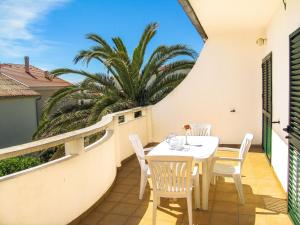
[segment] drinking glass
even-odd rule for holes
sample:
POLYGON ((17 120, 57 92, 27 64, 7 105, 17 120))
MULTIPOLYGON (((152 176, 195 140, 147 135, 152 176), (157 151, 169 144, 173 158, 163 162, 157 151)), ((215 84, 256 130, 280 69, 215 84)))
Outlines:
POLYGON ((174 133, 170 133, 166 138, 166 141, 169 145, 171 141, 171 140, 177 137, 176 136, 174 133))

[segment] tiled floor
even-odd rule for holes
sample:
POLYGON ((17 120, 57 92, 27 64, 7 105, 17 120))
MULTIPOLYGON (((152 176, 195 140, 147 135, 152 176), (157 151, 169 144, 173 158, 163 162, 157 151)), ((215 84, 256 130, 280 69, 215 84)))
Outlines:
MULTIPOLYGON (((231 179, 219 178, 217 184, 210 187, 209 200, 209 211, 197 210, 193 210, 193 224, 230 225, 291 225, 290 219, 286 213, 286 195, 281 188, 273 173, 271 168, 263 153, 255 152, 250 152, 247 156, 244 166, 242 179, 246 201, 244 205, 239 204, 235 187, 231 179)), ((139 167, 137 159, 132 159, 125 164, 118 173, 116 183, 111 192, 102 203, 85 218, 79 223, 82 225, 152 225, 152 195, 148 184, 143 200, 138 200, 139 184, 139 167)), ((157 225, 184 225, 188 224, 186 205, 185 201, 180 199, 174 200, 162 199, 161 206, 158 211, 157 220, 157 225)))

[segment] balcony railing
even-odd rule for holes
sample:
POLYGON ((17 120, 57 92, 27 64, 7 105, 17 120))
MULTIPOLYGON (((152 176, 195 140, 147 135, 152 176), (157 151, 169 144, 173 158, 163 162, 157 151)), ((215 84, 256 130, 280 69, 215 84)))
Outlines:
POLYGON ((151 125, 151 107, 145 107, 143 108, 136 108, 107 115, 103 117, 101 121, 89 127, 71 132, 40 140, 0 150, 0 160, 36 152, 60 145, 64 145, 65 152, 65 156, 56 160, 29 169, 5 176, 0 178, 0 224, 67 224, 83 213, 97 201, 101 198, 114 182, 116 175, 116 168, 121 166, 122 161, 132 155, 133 152, 128 139, 128 135, 133 132, 138 133, 144 145, 152 140, 151 125), (106 133, 98 140, 93 143, 86 146, 84 142, 85 138, 103 131, 106 133))

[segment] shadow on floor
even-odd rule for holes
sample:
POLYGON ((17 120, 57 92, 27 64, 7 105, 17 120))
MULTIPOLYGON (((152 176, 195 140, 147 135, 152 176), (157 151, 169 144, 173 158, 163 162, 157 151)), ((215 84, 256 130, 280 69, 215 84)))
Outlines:
MULTIPOLYGON (((224 178, 219 178, 216 185, 211 185, 209 196, 209 210, 205 211, 201 210, 193 210, 193 224, 230 225, 244 225, 267 224, 274 225, 278 224, 283 225, 292 224, 287 215, 287 202, 285 198, 275 197, 271 194, 274 187, 270 186, 270 195, 262 195, 254 194, 251 185, 247 184, 243 185, 246 203, 243 205, 239 204, 237 193, 234 184, 228 181, 225 182, 224 178)), ((82 225, 152 225, 152 194, 148 183, 143 200, 138 200, 140 170, 138 162, 134 157, 124 165, 120 171, 118 171, 116 183, 111 192, 98 207, 79 223, 82 225)), ((178 224, 184 225, 188 224, 187 209, 185 199, 161 199, 161 205, 157 212, 157 225, 165 225, 178 224)))

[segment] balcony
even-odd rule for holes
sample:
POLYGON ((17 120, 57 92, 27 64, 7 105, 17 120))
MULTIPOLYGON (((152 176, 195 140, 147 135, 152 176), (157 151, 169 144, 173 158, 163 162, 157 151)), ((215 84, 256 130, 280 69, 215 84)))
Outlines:
MULTIPOLYGON (((256 224, 271 225, 287 225, 291 223, 287 214, 287 205, 286 196, 275 176, 264 154, 260 152, 260 148, 252 148, 246 159, 243 172, 243 183, 246 201, 245 205, 239 204, 235 187, 231 179, 226 180, 219 178, 217 184, 210 187, 209 202, 209 211, 193 210, 193 224, 200 224, 223 225, 252 225, 256 224)), ((138 200, 139 184, 139 175, 140 173, 138 161, 133 157, 121 167, 117 174, 116 180, 109 194, 88 214, 78 223, 82 225, 98 225, 103 224, 126 225, 152 225, 152 194, 148 184, 146 192, 143 200, 138 200)), ((165 225, 178 224, 188 224, 186 205, 185 201, 179 199, 171 200, 163 199, 158 211, 157 224, 165 225)), ((229 154, 224 155, 229 156, 229 154)))
MULTIPOLYGON (((4 159, 16 156, 39 151, 51 147, 64 144, 66 154, 61 158, 39 166, 0 178, 0 224, 75 224, 90 225, 97 224, 125 225, 152 224, 152 195, 149 185, 143 200, 138 200, 139 182, 139 166, 128 139, 128 135, 133 132, 138 133, 144 145, 152 141, 152 106, 142 108, 138 108, 112 114, 106 116, 98 123, 90 127, 34 142, 1 150, 0 159, 4 159), (90 136, 105 131, 105 135, 91 144, 85 144, 85 139, 90 136)), ((286 195, 274 174, 264 153, 258 147, 253 147, 247 157, 243 170, 243 181, 246 205, 239 205, 235 187, 231 180, 219 178, 216 185, 211 185, 209 196, 209 211, 193 210, 194 224, 240 224, 244 225, 251 224, 291 224, 287 212, 287 204, 286 195)), ((188 224, 186 207, 185 202, 179 199, 168 200, 164 199, 158 212, 157 224, 188 224)))

